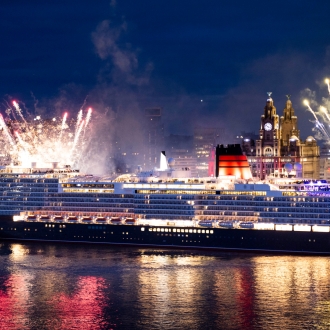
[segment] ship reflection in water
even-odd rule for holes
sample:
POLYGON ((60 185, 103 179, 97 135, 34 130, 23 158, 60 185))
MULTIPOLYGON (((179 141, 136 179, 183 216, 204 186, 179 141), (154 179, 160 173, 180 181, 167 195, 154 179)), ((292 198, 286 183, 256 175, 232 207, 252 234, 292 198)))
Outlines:
POLYGON ((87 246, 81 246, 23 243, 25 244, 0 244, 0 329, 279 329, 328 329, 330 325, 330 258, 324 257, 270 256, 174 250, 170 251, 87 246))

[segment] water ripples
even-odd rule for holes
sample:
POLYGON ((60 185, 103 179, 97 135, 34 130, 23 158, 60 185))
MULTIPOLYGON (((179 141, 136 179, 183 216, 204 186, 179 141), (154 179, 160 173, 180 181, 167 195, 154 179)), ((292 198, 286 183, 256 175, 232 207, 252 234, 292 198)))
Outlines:
POLYGON ((248 254, 219 253, 192 251, 147 249, 49 244, 0 244, 0 329, 197 329, 330 329, 330 258, 324 257, 272 256, 248 254))

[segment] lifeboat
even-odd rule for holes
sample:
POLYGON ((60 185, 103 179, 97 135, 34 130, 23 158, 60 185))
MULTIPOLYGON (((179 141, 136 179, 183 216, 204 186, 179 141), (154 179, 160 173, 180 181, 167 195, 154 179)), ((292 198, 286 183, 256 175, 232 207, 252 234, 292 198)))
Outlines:
POLYGON ((50 221, 50 216, 48 215, 41 215, 39 218, 40 221, 47 221, 45 222, 50 221))
POLYGON ((68 216, 67 219, 68 222, 73 222, 73 223, 78 221, 78 217, 76 216, 68 216))
POLYGON ((132 218, 126 218, 125 223, 125 224, 130 225, 134 225, 136 223, 136 219, 132 218))
POLYGON ((212 227, 213 225, 213 221, 211 220, 203 220, 198 222, 199 226, 208 227, 212 227))
POLYGON ((242 228, 245 229, 253 229, 254 227, 254 223, 252 222, 242 222, 238 225, 242 228))
POLYGON ((37 216, 35 215, 28 215, 26 218, 27 221, 37 221, 37 216))
POLYGON ((92 218, 87 216, 83 216, 81 219, 81 222, 89 223, 92 222, 92 218))
POLYGON ((97 217, 95 220, 96 223, 106 223, 107 221, 106 217, 97 217))
POLYGON ((55 215, 53 219, 54 222, 64 222, 64 217, 59 215, 55 215))
POLYGON ((229 222, 223 221, 218 223, 219 226, 225 228, 230 228, 228 229, 233 228, 234 228, 234 224, 233 222, 229 222))
POLYGON ((118 217, 112 217, 111 219, 111 223, 114 224, 121 224, 121 219, 118 217))

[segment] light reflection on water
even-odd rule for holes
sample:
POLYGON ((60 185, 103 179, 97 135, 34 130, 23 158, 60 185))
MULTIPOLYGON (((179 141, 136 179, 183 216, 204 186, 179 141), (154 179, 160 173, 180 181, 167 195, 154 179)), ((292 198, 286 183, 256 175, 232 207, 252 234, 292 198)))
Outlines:
POLYGON ((0 244, 0 329, 269 329, 330 329, 330 258, 324 257, 272 256, 189 251, 131 249, 91 246, 40 244, 0 244))

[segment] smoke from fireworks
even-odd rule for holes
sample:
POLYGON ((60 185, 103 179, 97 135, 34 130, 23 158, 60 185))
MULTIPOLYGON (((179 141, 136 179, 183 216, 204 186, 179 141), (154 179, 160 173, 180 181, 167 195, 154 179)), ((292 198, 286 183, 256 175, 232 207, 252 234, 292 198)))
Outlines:
POLYGON ((77 161, 83 158, 84 151, 84 141, 80 131, 88 129, 91 118, 92 111, 91 107, 87 112, 85 121, 83 118, 83 110, 81 109, 78 114, 76 123, 72 123, 72 128, 67 122, 68 113, 64 113, 63 118, 42 119, 41 116, 37 116, 32 120, 26 120, 17 102, 13 100, 13 105, 16 111, 8 108, 6 111, 7 117, 4 118, 0 113, 0 147, 2 151, 0 158, 1 163, 10 164, 10 163, 28 167, 30 167, 32 163, 36 163, 40 166, 49 167, 49 163, 58 163, 62 166, 67 165, 78 166, 77 161))
POLYGON ((80 126, 80 123, 82 119, 83 115, 83 110, 81 109, 78 113, 77 117, 76 128, 76 132, 77 132, 80 126))
POLYGON ((326 98, 322 98, 322 105, 319 105, 315 99, 315 95, 316 94, 312 93, 312 99, 311 103, 320 110, 314 111, 311 106, 309 100, 304 100, 304 105, 308 108, 306 109, 312 113, 315 120, 311 121, 316 125, 313 130, 317 132, 315 137, 321 140, 325 140, 326 143, 330 144, 330 87, 329 83, 330 83, 329 79, 325 79, 325 84, 327 85, 328 91, 329 96, 326 98))

